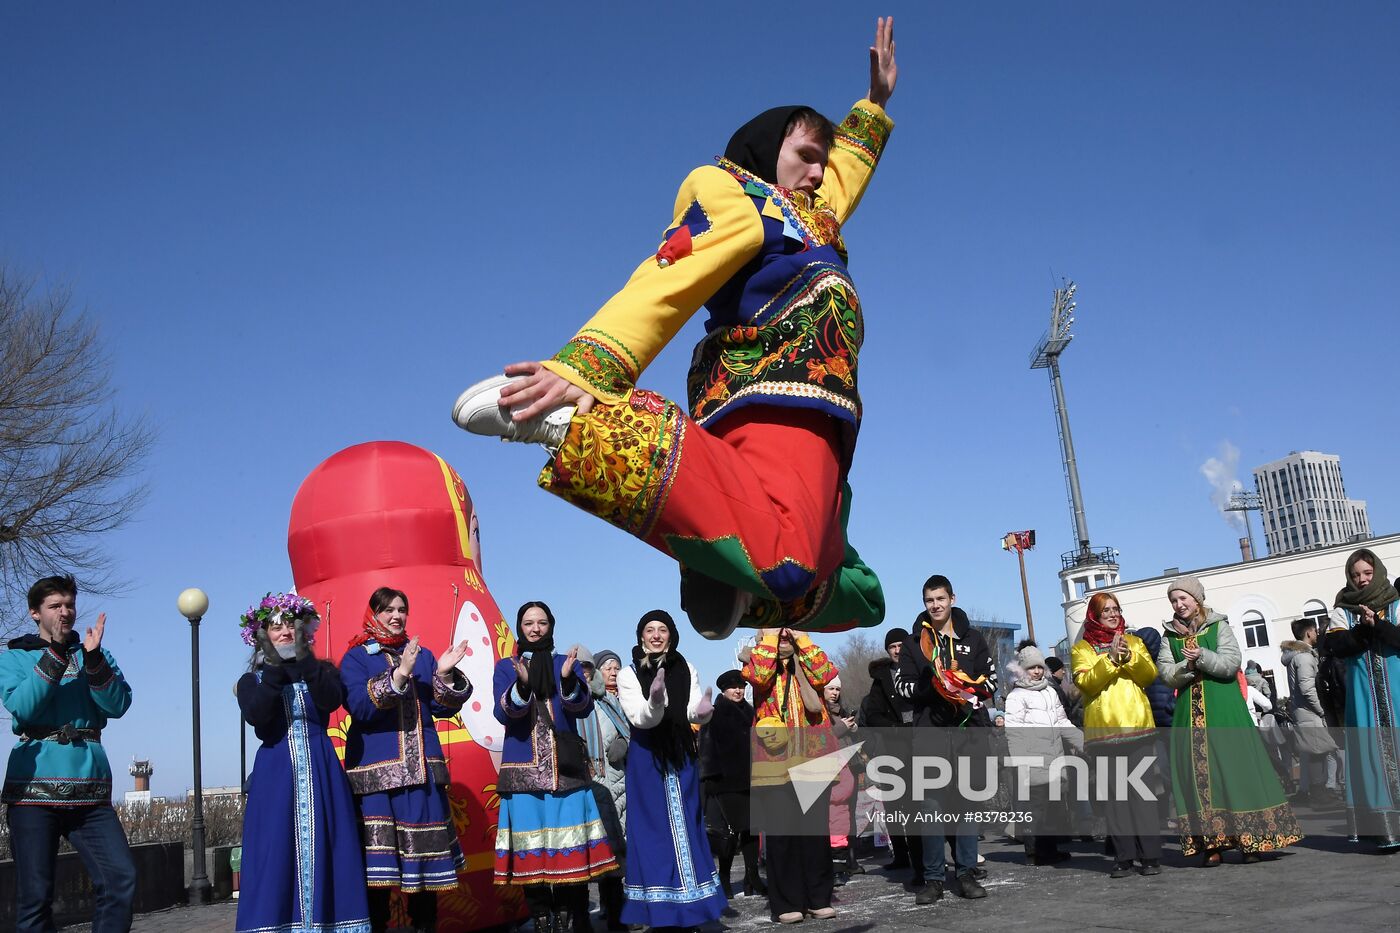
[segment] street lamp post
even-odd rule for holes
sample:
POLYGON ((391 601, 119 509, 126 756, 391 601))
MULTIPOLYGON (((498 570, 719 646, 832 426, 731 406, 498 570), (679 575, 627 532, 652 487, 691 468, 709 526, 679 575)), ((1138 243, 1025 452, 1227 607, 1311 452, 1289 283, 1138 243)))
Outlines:
POLYGON ((212 888, 206 873, 205 852, 205 831, 202 803, 202 772, 200 716, 199 639, 199 624, 209 605, 207 596, 201 589, 189 588, 180 593, 177 602, 178 610, 190 622, 191 640, 192 714, 193 732, 193 807, 192 832, 193 864, 191 884, 188 890, 190 904, 208 904, 212 898, 212 888))

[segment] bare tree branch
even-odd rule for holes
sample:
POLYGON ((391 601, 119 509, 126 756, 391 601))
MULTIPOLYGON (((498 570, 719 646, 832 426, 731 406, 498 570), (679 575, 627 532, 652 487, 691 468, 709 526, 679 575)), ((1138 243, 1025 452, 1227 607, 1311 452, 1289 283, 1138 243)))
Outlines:
POLYGON ((869 632, 857 631, 848 635, 842 646, 828 654, 839 670, 842 690, 842 706, 858 711, 873 682, 869 672, 870 661, 888 656, 883 647, 869 632))
MULTIPOLYGON (((58 287, 36 295, 33 279, 21 278, 0 264, 0 593, 13 611, 24 608, 24 596, 34 579, 57 572, 73 572, 85 592, 110 595, 121 587, 99 538, 129 522, 146 498, 147 486, 138 478, 154 442, 154 431, 144 417, 128 418, 117 412, 111 381, 111 368, 93 321, 71 310, 71 292, 58 287)), ((23 612, 12 611, 0 625, 0 634, 22 626, 23 612)))

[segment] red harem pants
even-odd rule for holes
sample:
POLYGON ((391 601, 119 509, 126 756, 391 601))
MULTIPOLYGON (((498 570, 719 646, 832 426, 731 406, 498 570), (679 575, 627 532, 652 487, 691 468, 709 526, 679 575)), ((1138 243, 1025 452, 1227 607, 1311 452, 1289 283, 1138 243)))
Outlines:
POLYGON ((698 427, 677 404, 652 392, 634 389, 624 403, 595 405, 589 414, 574 416, 561 449, 540 474, 539 485, 676 558, 683 567, 754 594, 757 598, 744 626, 830 631, 877 625, 883 620, 884 602, 878 579, 845 540, 851 493, 842 476, 839 422, 815 410, 774 406, 750 406, 734 411, 710 429, 698 427))

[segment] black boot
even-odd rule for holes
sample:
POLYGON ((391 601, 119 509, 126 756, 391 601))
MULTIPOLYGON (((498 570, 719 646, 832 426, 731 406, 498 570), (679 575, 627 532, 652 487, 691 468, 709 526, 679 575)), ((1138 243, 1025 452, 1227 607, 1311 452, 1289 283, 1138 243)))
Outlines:
POLYGON ((893 835, 890 840, 893 859, 884 866, 884 870, 899 870, 910 867, 909 848, 908 839, 902 835, 893 835))
POLYGON ((558 925, 554 910, 554 899, 551 885, 538 883, 525 886, 523 890, 524 897, 535 927, 535 933, 560 933, 561 929, 558 925))
MULTIPOLYGON (((940 878, 925 879, 923 863, 923 849, 925 842, 922 836, 915 835, 908 837, 909 858, 913 869, 911 884, 917 888, 922 888, 927 881, 937 881, 941 886, 944 879, 940 878)), ((942 845, 942 839, 937 839, 938 844, 942 845)), ((928 844, 934 844, 932 838, 928 844)))
POLYGON ((834 879, 833 886, 837 887, 844 886, 849 880, 849 875, 846 870, 847 854, 849 850, 848 846, 832 847, 832 858, 834 879))
POLYGON ((767 896, 768 892, 766 885, 759 875, 758 864, 759 860, 758 856, 759 842, 758 838, 746 832, 742 837, 740 850, 743 858, 745 871, 743 889, 745 896, 767 896))
POLYGON ((739 840, 737 833, 729 832, 718 840, 718 844, 714 851, 717 857, 720 883, 727 900, 733 900, 734 894, 731 879, 732 867, 739 840))

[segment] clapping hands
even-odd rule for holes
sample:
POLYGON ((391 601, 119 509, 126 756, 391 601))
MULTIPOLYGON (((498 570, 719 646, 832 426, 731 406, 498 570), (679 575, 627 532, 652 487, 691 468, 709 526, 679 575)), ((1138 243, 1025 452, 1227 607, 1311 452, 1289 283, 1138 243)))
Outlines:
POLYGON ((567 654, 561 668, 561 677, 566 678, 571 676, 578 657, 578 647, 574 646, 567 654))
POLYGON ((702 719, 710 715, 713 711, 713 688, 707 687, 704 691, 702 696, 695 709, 695 718, 702 719))
POLYGON ((100 613, 94 625, 87 629, 83 642, 84 651, 88 653, 95 653, 99 651, 105 627, 105 613, 100 613))
POLYGON ((1115 633, 1109 647, 1109 651, 1110 659, 1116 664, 1120 665, 1125 663, 1131 658, 1131 653, 1126 641, 1126 637, 1124 632, 1121 630, 1115 633))
POLYGON ((437 673, 442 676, 447 677, 466 655, 469 645, 468 640, 463 640, 452 646, 439 657, 437 667, 437 673))

